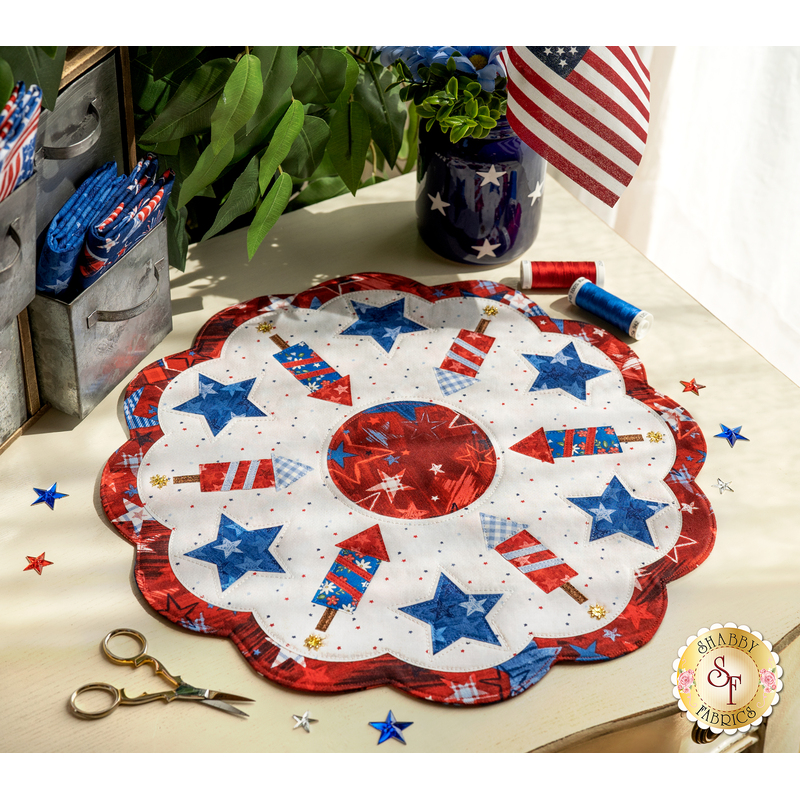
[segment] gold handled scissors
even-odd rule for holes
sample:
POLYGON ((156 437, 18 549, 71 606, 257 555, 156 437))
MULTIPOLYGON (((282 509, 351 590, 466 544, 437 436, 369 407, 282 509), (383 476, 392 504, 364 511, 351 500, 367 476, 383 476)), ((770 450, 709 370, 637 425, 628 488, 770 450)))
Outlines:
POLYGON ((169 702, 176 700, 194 700, 238 716, 248 717, 249 715, 225 702, 254 702, 249 698, 195 687, 183 681, 181 677, 171 675, 160 661, 147 654, 147 641, 141 633, 132 629, 122 628, 111 631, 103 640, 102 651, 109 660, 118 665, 129 665, 135 668, 148 664, 152 665, 156 674, 160 675, 175 688, 155 693, 144 693, 135 697, 129 697, 123 689, 119 690, 110 684, 98 682, 83 685, 70 696, 70 707, 77 716, 86 719, 98 719, 106 716, 120 705, 136 705, 158 700, 169 702), (92 712, 81 709, 76 702, 81 694, 94 690, 104 691, 112 697, 111 706, 104 709, 92 712), (116 636, 124 636, 136 640, 140 646, 138 653, 129 657, 119 657, 110 650, 109 642, 116 636))

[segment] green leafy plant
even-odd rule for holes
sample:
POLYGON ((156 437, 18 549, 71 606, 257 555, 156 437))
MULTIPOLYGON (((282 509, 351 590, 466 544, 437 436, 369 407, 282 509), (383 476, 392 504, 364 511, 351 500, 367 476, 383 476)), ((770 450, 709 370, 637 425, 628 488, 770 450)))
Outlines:
POLYGON ((164 167, 174 169, 176 178, 168 209, 168 232, 171 265, 183 270, 189 241, 203 241, 237 224, 248 224, 247 253, 251 259, 281 214, 385 179, 387 170, 406 172, 414 167, 416 152, 416 128, 406 130, 408 115, 393 74, 378 62, 372 48, 269 46, 233 48, 201 47, 138 47, 131 50, 137 144, 141 150, 156 153, 164 167))
POLYGON ((506 112, 507 101, 506 88, 507 81, 498 59, 499 47, 440 47, 386 47, 380 54, 381 63, 394 69, 400 77, 396 85, 402 85, 401 98, 414 104, 417 112, 429 132, 436 124, 454 143, 465 137, 484 138, 506 112))
POLYGON ((35 84, 42 88, 42 103, 44 108, 52 110, 55 105, 66 55, 67 47, 9 46, 0 47, 0 110, 10 97, 15 84, 22 79, 28 87, 35 84))

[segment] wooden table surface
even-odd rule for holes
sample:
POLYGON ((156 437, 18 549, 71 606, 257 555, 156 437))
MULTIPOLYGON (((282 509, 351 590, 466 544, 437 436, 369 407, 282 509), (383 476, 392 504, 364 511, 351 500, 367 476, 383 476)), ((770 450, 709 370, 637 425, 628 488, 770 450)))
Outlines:
MULTIPOLYGON (((254 672, 231 642, 193 633, 162 620, 141 598, 132 578, 133 549, 106 519, 99 503, 99 475, 108 456, 128 438, 120 398, 130 376, 82 422, 51 409, 0 456, 0 636, 4 705, 0 750, 7 752, 376 752, 377 733, 366 723, 384 719, 388 711, 415 724, 406 731, 406 749, 391 740, 379 749, 409 752, 523 752, 538 749, 604 749, 600 736, 649 719, 668 717, 671 733, 645 746, 637 736, 618 749, 703 749, 686 743, 691 725, 677 713, 670 677, 678 648, 701 627, 733 621, 759 631, 777 647, 786 648, 800 622, 800 469, 796 442, 800 389, 548 177, 541 230, 526 258, 605 261, 607 290, 654 314, 655 324, 645 339, 631 344, 645 365, 651 385, 682 403, 698 422, 708 441, 708 458, 697 482, 711 500, 718 524, 717 544, 706 563, 669 587, 669 608, 656 637, 635 653, 604 663, 556 665, 542 681, 514 699, 487 707, 442 707, 386 687, 328 697, 281 688, 254 672), (69 713, 67 701, 74 688, 91 681, 107 681, 133 692, 163 687, 146 669, 134 671, 108 663, 98 647, 108 630, 131 626, 147 635, 152 653, 191 682, 255 698, 246 721, 192 705, 157 703, 119 710, 102 721, 82 721, 69 713), (52 510, 34 501, 33 487, 47 488, 55 482, 67 496, 52 510), (739 426, 750 441, 733 448, 714 436, 720 425, 739 426), (26 558, 44 553, 52 563, 41 575, 25 570, 26 558), (292 715, 311 710, 312 735, 293 727, 292 715), (679 381, 694 378, 706 387, 699 396, 683 393, 679 381), (714 487, 719 476, 735 490, 721 496, 714 487)), ((191 247, 186 273, 171 272, 174 329, 141 365, 187 348, 206 319, 225 307, 263 294, 294 293, 325 279, 359 271, 395 272, 431 284, 478 277, 518 286, 518 263, 495 267, 461 268, 429 252, 416 233, 413 175, 403 177, 281 217, 251 263, 246 258, 246 231, 240 230, 191 247)), ((786 687, 768 725, 771 749, 798 751, 800 722, 797 673, 786 675, 786 687)), ((530 293, 551 316, 598 321, 568 304, 563 293, 530 293)))

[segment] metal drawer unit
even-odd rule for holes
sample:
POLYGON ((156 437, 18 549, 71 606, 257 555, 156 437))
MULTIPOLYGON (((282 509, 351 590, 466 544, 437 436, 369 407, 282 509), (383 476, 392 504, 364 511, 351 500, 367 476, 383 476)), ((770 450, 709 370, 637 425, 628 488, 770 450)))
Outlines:
POLYGON ((93 284, 69 304, 57 299, 37 294, 29 308, 39 390, 43 401, 68 414, 83 418, 172 330, 172 323, 167 256, 166 221, 162 222, 93 284))
POLYGON ((111 54, 61 91, 52 112, 43 110, 40 120, 34 160, 39 177, 37 198, 36 231, 37 238, 45 230, 54 216, 67 200, 93 171, 108 161, 116 161, 119 174, 126 168, 124 139, 121 119, 116 58, 111 54))

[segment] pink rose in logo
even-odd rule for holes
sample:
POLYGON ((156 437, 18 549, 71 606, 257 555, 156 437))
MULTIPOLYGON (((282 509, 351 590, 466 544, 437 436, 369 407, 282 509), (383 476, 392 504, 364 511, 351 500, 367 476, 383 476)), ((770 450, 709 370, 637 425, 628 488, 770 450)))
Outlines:
POLYGON ((684 693, 688 693, 694 683, 695 674, 693 670, 687 669, 680 674, 678 678, 678 687, 680 692, 684 693))
POLYGON ((769 693, 773 691, 777 688, 777 681, 774 674, 769 670, 765 668, 760 670, 759 671, 761 685, 763 685, 765 689, 765 693, 769 693))

